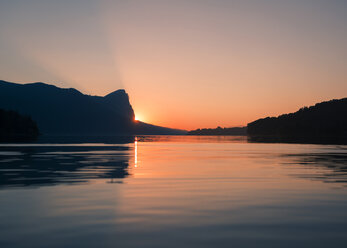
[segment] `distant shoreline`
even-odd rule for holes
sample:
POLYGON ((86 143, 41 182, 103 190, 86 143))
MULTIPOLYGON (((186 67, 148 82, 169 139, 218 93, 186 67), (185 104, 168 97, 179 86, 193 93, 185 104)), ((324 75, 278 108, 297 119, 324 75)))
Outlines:
POLYGON ((246 136, 247 134, 247 127, 240 127, 224 128, 218 127, 213 129, 211 128, 199 129, 193 130, 188 132, 187 135, 216 135, 221 136, 219 135, 238 136, 246 136))

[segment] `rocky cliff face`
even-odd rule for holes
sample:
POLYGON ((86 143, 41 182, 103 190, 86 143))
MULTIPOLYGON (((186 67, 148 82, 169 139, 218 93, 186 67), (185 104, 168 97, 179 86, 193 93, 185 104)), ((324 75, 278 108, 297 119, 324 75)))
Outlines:
POLYGON ((127 93, 123 90, 116 91, 104 97, 85 95, 75 89, 64 89, 42 83, 23 84, 18 84, 0 81, 0 108, 18 111, 19 113, 31 116, 37 123, 41 133, 46 134, 87 134, 91 135, 100 134, 125 134, 133 132, 134 116, 134 112, 130 104, 127 93))
POLYGON ((17 111, 21 114, 30 116, 37 124, 41 134, 58 135, 113 135, 152 134, 184 134, 185 131, 159 127, 134 120, 134 112, 129 100, 128 94, 123 89, 115 91, 103 97, 86 95, 73 88, 65 89, 43 83, 18 84, 2 81, 0 81, 0 108, 17 111))

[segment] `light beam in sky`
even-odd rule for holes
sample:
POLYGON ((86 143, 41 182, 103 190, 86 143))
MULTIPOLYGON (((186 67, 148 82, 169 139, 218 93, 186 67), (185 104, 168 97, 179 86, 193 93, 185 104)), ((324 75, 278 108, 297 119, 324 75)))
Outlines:
POLYGON ((57 1, 35 0, 17 0, 0 2, 0 79, 15 82, 33 82, 42 81, 64 87, 73 87, 87 94, 103 96, 120 88, 125 88, 129 95, 134 111, 145 115, 136 115, 136 119, 162 126, 184 129, 223 126, 241 126, 259 118, 295 111, 302 107, 326 100, 345 97, 347 90, 347 45, 347 1, 333 0, 300 1, 256 0, 185 0, 107 1, 63 0, 57 1))

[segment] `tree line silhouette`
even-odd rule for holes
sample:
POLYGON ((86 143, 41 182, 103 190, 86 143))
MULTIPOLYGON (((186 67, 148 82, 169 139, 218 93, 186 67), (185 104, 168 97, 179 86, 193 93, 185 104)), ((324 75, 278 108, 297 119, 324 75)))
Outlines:
POLYGON ((194 130, 188 132, 188 135, 245 135, 247 134, 247 130, 246 127, 238 127, 226 128, 218 127, 213 129, 211 128, 198 129, 194 130))
POLYGON ((347 97, 339 100, 333 100, 325 102, 322 102, 310 107, 304 107, 295 113, 285 114, 275 117, 269 117, 252 122, 247 125, 247 132, 251 141, 278 142, 331 143, 347 143, 347 97))
POLYGON ((22 115, 15 111, 9 110, 0 109, 0 141, 4 142, 9 141, 23 141, 36 139, 39 134, 39 130, 35 122, 28 116, 22 115))

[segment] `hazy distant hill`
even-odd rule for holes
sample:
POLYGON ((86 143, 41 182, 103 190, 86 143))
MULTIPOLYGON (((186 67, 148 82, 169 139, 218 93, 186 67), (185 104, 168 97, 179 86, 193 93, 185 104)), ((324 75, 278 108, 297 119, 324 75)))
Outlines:
POLYGON ((0 108, 17 111, 22 114, 29 115, 37 124, 41 133, 46 134, 63 135, 107 135, 130 134, 181 134, 183 131, 160 127, 140 122, 134 122, 134 112, 130 104, 128 94, 123 90, 117 90, 103 97, 86 95, 73 88, 65 89, 43 83, 18 84, 2 81, 0 81, 0 108))
POLYGON ((32 140, 36 138, 39 134, 39 132, 36 124, 30 117, 21 115, 14 111, 9 111, 0 109, 0 142, 15 141, 21 141, 32 140))
POLYGON ((276 117, 269 117, 257 120, 248 124, 247 127, 249 137, 254 141, 268 141, 291 142, 335 143, 347 143, 347 97, 339 100, 333 100, 316 104, 316 105, 309 107, 305 107, 294 113, 286 114, 276 117))
POLYGON ((247 135, 247 128, 245 127, 240 127, 224 128, 218 127, 213 129, 211 128, 199 129, 193 130, 188 132, 189 135, 247 135))

